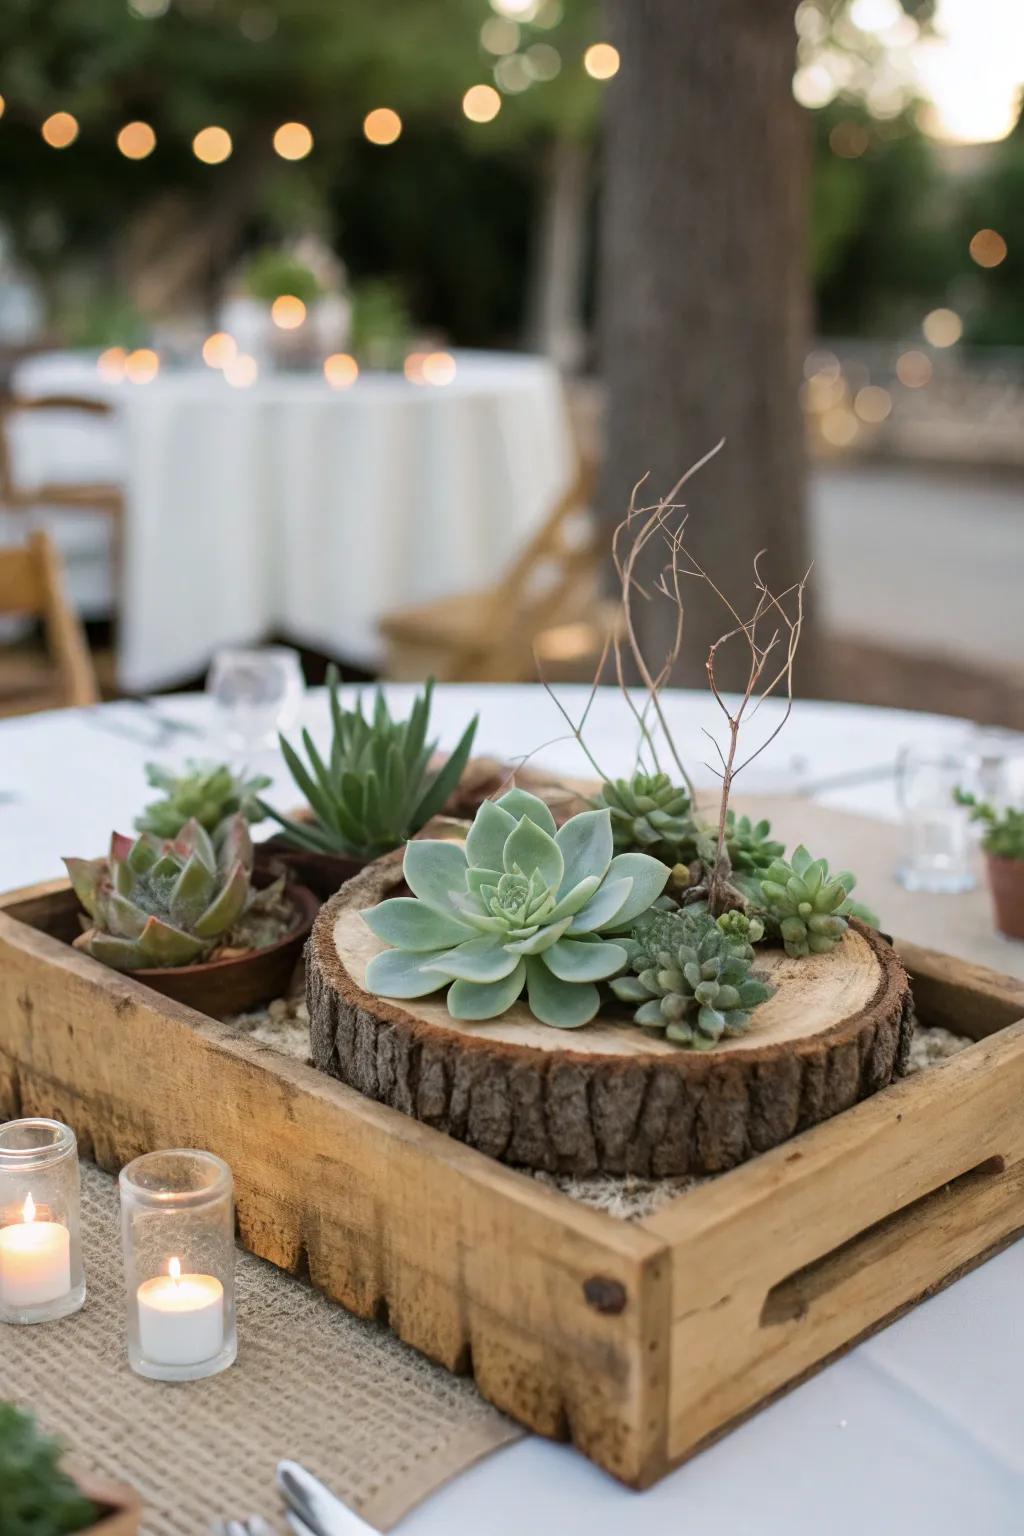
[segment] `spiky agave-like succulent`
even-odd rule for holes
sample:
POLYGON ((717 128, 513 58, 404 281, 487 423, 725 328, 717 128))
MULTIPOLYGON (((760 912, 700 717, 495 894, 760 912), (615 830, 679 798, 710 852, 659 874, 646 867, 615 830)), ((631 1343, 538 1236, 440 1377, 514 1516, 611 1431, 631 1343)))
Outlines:
POLYGON ((273 781, 266 775, 247 776, 244 770, 237 774, 226 764, 207 763, 190 760, 181 774, 154 763, 145 764, 147 783, 163 792, 162 798, 151 802, 135 820, 135 829, 167 839, 174 839, 189 820, 196 819, 208 833, 212 833, 228 816, 239 813, 250 823, 258 822, 264 815, 257 798, 273 781))
POLYGON ((787 954, 793 957, 804 957, 812 953, 826 953, 840 941, 847 929, 849 916, 856 915, 876 927, 878 918, 866 908, 850 900, 849 895, 856 882, 854 875, 847 871, 831 874, 826 859, 814 860, 804 846, 800 845, 787 861, 776 859, 759 879, 760 902, 755 896, 755 905, 764 909, 770 928, 777 927, 787 954))
POLYGON ((479 1021, 501 1015, 525 990, 530 1010, 540 1022, 560 1028, 576 1028, 592 1020, 601 1002, 596 983, 620 971, 628 961, 627 949, 615 937, 628 931, 660 894, 670 871, 648 854, 630 852, 615 856, 609 808, 587 811, 570 818, 559 830, 545 802, 515 788, 495 802, 483 802, 464 843, 422 840, 407 844, 403 873, 414 896, 392 898, 361 914, 375 935, 394 947, 373 957, 367 969, 366 988, 381 996, 410 1000, 447 988, 447 1006, 452 1017, 479 1021))
POLYGON ((162 840, 147 832, 135 840, 114 832, 108 858, 64 860, 74 891, 93 924, 75 943, 111 968, 128 971, 193 964, 210 958, 216 950, 260 948, 277 941, 297 921, 279 881, 257 892, 251 885, 253 851, 246 821, 240 813, 225 819, 212 838, 196 819, 188 822, 174 840, 162 840))
POLYGON ((438 743, 427 739, 434 680, 428 680, 405 721, 393 721, 382 692, 378 687, 371 716, 364 716, 361 697, 350 711, 340 704, 338 669, 330 667, 327 676, 333 732, 329 757, 324 761, 307 730, 301 733, 310 768, 282 736, 280 742, 287 765, 317 818, 315 823, 298 822, 282 816, 261 800, 261 809, 283 827, 288 841, 298 848, 369 860, 398 847, 438 814, 459 780, 469 756, 477 724, 475 715, 445 763, 434 773, 429 767, 438 743))
POLYGON ((621 1001, 636 1005, 634 1022, 682 1046, 709 1050, 723 1035, 736 1036, 748 1029, 752 1010, 773 995, 774 989, 750 973, 754 952, 750 942, 761 935, 760 924, 732 911, 716 921, 706 910, 689 909, 655 914, 637 927, 630 948, 633 974, 612 979, 611 989, 621 1001))

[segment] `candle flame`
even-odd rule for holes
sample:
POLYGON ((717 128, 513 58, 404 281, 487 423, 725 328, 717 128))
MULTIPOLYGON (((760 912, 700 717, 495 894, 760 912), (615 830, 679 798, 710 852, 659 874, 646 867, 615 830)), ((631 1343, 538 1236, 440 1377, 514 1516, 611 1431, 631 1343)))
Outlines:
POLYGON ((22 1218, 25 1223, 30 1223, 34 1222, 36 1214, 36 1208, 35 1203, 30 1193, 26 1197, 23 1207, 22 1218))
POLYGON ((176 1257, 172 1257, 169 1262, 169 1275, 176 1284, 180 1283, 181 1269, 181 1265, 180 1260, 176 1257))

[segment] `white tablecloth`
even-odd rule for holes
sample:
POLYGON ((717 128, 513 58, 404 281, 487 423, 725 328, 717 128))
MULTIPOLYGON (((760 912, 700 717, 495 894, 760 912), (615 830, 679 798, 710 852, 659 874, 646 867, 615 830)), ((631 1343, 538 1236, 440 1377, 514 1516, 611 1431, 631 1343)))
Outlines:
MULTIPOLYGON (((401 1523, 404 1536, 574 1536, 685 1536, 966 1536, 1020 1536, 1024 1529, 1024 1243, 1018 1243, 858 1348, 641 1496, 626 1491, 570 1449, 531 1438, 498 1453, 444 1489, 401 1523)), ((19 801, 0 804, 0 889, 58 874, 60 852, 90 854, 101 848, 115 819, 124 830, 147 795, 140 768, 153 746, 105 733, 89 711, 0 722, 0 791, 15 792, 19 801)), ((778 791, 891 763, 900 744, 952 744, 965 728, 954 720, 843 705, 803 704, 778 740, 746 774, 747 790, 778 791)), ((508 758, 563 734, 563 722, 539 687, 439 688, 434 721, 443 745, 452 746, 470 710, 480 709, 479 750, 508 758)), ((607 690, 592 711, 589 741, 606 771, 619 774, 630 769, 632 733, 620 701, 607 690)), ((160 702, 167 714, 207 731, 205 739, 179 735, 162 760, 218 749, 217 729, 205 699, 181 697, 160 702)), ((707 754, 699 727, 714 724, 705 695, 673 694, 666 703, 683 749, 695 763, 707 754)), ((887 819, 896 814, 891 780, 878 779, 816 795, 830 805, 887 819)), ((566 774, 588 771, 576 745, 563 740, 547 747, 539 759, 566 774)), ((100 717, 118 728, 153 734, 142 708, 112 704, 100 717)), ((308 698, 305 717, 321 746, 329 733, 323 695, 308 698)), ((271 797, 282 806, 296 801, 286 777, 277 777, 271 797)), ((582 690, 561 690, 571 709, 582 707, 582 690)), ((410 689, 388 690, 396 707, 408 703, 410 689)))
POLYGON ((272 632, 367 666, 379 660, 376 621, 391 608, 457 593, 498 579, 549 512, 573 475, 571 442, 558 375, 545 360, 510 355, 456 353, 456 379, 446 386, 417 386, 396 375, 366 375, 348 390, 334 391, 316 374, 265 374, 250 388, 233 388, 211 369, 164 370, 148 385, 101 380, 93 359, 66 353, 31 358, 15 374, 18 393, 85 392, 116 403, 115 424, 22 419, 13 444, 21 478, 123 478, 128 499, 117 672, 127 691, 147 691, 200 672, 219 645, 256 641, 272 632))

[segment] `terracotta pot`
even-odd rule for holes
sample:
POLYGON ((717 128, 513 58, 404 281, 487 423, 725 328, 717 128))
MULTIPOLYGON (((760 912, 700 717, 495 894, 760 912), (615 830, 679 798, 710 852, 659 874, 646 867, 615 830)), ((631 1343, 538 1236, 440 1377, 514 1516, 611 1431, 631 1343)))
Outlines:
MULTIPOLYGON (((303 884, 289 884, 288 892, 298 911, 296 926, 289 935, 264 949, 234 958, 210 961, 187 966, 150 968, 130 973, 134 979, 179 1002, 215 1017, 223 1017, 247 1011, 286 993, 305 941, 321 904, 320 898, 303 884)), ((257 870, 255 880, 257 886, 269 883, 268 872, 257 870)))
POLYGON ((257 865, 271 872, 285 873, 308 888, 323 902, 335 894, 345 882, 365 868, 368 861, 333 854, 323 853, 294 848, 281 833, 255 845, 257 865))
POLYGON ((994 905, 996 926, 1002 935, 1024 941, 1024 860, 1009 858, 988 853, 986 857, 988 881, 994 905))
POLYGON ((141 1502, 137 1493, 129 1487, 91 1478, 77 1478, 78 1486, 102 1511, 100 1519, 82 1532, 79 1536, 138 1536, 141 1519, 141 1502))

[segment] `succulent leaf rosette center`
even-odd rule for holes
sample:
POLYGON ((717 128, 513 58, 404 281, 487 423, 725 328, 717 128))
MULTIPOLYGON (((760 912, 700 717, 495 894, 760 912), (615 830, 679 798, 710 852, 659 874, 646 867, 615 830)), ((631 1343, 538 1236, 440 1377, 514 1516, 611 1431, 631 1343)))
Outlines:
POLYGON ((366 988, 380 996, 410 1000, 447 988, 447 1007, 454 1018, 482 1021, 503 1014, 525 990, 530 1011, 540 1022, 561 1028, 576 1028, 592 1020, 601 1002, 596 983, 623 971, 629 954, 621 940, 662 893, 669 867, 643 852, 615 855, 609 809, 581 812, 558 829, 546 803, 516 788, 496 802, 484 801, 464 843, 425 840, 408 843, 403 869, 412 897, 395 897, 361 913, 374 935, 393 947, 373 957, 367 967, 366 988))

